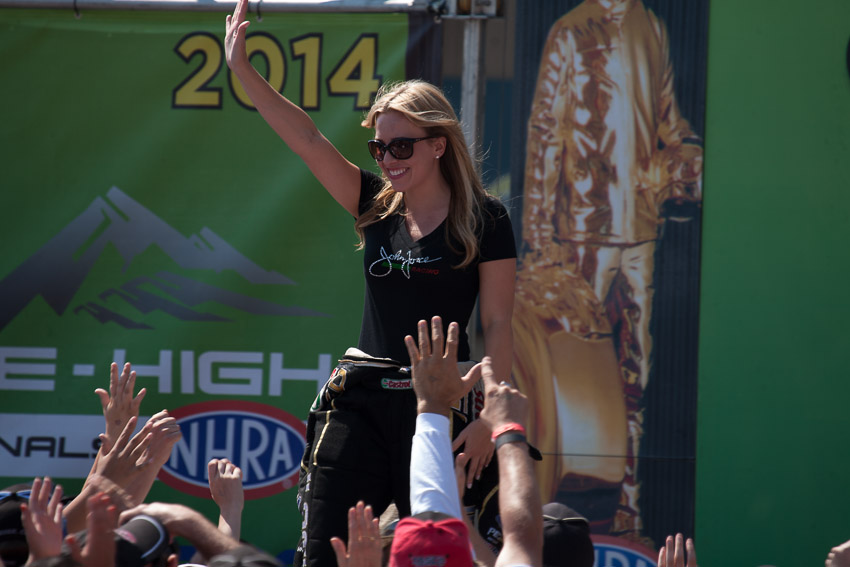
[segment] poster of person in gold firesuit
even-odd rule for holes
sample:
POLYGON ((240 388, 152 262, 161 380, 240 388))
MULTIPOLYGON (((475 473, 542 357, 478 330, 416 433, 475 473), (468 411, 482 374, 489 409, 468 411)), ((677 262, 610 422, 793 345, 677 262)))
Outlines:
MULTIPOLYGON (((615 535, 652 547, 652 533, 645 530, 644 507, 655 510, 660 494, 642 490, 660 479, 647 479, 646 459, 693 459, 694 446, 681 455, 652 441, 652 456, 642 446, 646 429, 659 424, 654 415, 675 402, 663 393, 652 404, 646 395, 656 380, 674 390, 681 381, 695 381, 695 343, 663 322, 685 315, 682 325, 696 332, 697 314, 676 309, 683 290, 674 284, 678 256, 692 267, 698 262, 698 221, 702 191, 702 140, 680 108, 667 22, 641 0, 585 0, 564 10, 551 26, 541 53, 527 122, 524 173, 522 181, 522 237, 514 327, 515 353, 514 376, 535 406, 532 438, 547 456, 538 470, 544 501, 560 500, 590 519, 593 533, 615 535), (685 372, 659 372, 663 358, 684 359, 685 372), (679 250, 665 249, 665 240, 684 237, 671 235, 676 224, 686 225, 684 244, 672 242, 679 250)), ((679 9, 676 47, 698 43, 705 26, 705 1, 679 9), (696 31, 680 28, 690 24, 696 31)), ((687 101, 701 114, 704 87, 689 90, 700 102, 687 101)), ((668 500, 693 500, 693 494, 666 494, 668 500)), ((669 411, 682 412, 681 402, 669 411)), ((704 86, 704 54, 700 66, 704 86)), ((666 528, 673 531, 687 528, 680 525, 666 528)), ((693 305, 697 294, 684 299, 693 305)))

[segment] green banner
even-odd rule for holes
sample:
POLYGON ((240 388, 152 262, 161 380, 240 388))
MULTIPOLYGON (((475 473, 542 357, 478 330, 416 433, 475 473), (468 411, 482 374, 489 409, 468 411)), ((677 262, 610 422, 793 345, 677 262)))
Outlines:
MULTIPOLYGON (((247 499, 243 529, 249 541, 284 557, 296 544, 300 528, 293 487, 303 444, 303 421, 318 389, 345 348, 356 344, 362 312, 362 269, 351 217, 339 207, 258 115, 223 62, 224 13, 90 11, 77 18, 70 11, 0 10, 0 107, 5 109, 2 143, 4 170, 0 231, 0 475, 3 486, 45 475, 61 480, 68 493, 78 490, 89 469, 103 421, 94 388, 107 387, 109 363, 131 361, 148 393, 140 410, 144 417, 166 408, 180 417, 183 436, 148 499, 188 503, 215 519, 218 507, 203 495, 207 458, 228 456, 243 468, 247 499)), ((254 65, 287 97, 304 107, 339 151, 363 167, 375 167, 364 145, 370 133, 358 125, 380 83, 404 78, 409 18, 400 14, 265 14, 248 29, 248 49, 254 65)))

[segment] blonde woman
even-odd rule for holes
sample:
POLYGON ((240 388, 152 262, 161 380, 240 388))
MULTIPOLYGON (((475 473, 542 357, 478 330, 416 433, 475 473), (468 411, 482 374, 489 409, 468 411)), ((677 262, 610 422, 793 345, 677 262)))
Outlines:
MULTIPOLYGON (((296 565, 332 564, 335 559, 329 540, 334 536, 346 539, 347 511, 360 499, 373 506, 378 515, 393 500, 403 517, 408 514, 410 441, 415 427, 416 403, 411 387, 404 336, 415 335, 418 321, 437 315, 465 329, 478 297, 486 355, 491 356, 498 380, 509 379, 512 354, 511 318, 513 306, 516 254, 512 229, 505 207, 486 193, 477 174, 452 107, 438 88, 418 80, 383 87, 362 125, 375 131, 367 146, 383 175, 362 170, 340 154, 302 109, 282 96, 250 65, 245 48, 247 0, 240 0, 232 16, 226 17, 225 60, 265 120, 306 165, 335 200, 354 217, 364 253, 366 296, 358 348, 347 351, 310 411, 298 503, 306 523, 296 565)), ((471 455, 468 483, 479 476, 493 455, 488 430, 475 421, 455 439, 455 447, 471 455)), ((470 359, 469 338, 462 331, 457 360, 470 359)))

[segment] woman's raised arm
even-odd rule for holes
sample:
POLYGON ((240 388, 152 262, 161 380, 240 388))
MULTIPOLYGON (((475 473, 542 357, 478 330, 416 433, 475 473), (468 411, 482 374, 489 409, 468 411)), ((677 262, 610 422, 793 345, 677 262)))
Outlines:
POLYGON ((266 121, 294 153, 301 158, 321 184, 326 188, 333 198, 351 214, 357 217, 360 186, 359 168, 338 152, 318 129, 312 119, 299 107, 278 93, 256 70, 249 62, 246 49, 246 30, 250 23, 246 18, 249 0, 239 0, 233 14, 226 16, 225 53, 227 64, 237 77, 254 105, 266 121))

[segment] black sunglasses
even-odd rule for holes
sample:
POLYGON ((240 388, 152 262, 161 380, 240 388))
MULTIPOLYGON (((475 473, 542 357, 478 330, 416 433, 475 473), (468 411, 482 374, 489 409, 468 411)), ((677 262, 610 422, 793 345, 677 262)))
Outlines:
POLYGON ((386 152, 388 152, 397 159, 403 160, 412 157, 415 143, 427 139, 435 138, 437 136, 428 136, 417 138, 406 138, 402 137, 392 139, 389 143, 385 144, 379 140, 369 140, 367 143, 369 151, 373 158, 377 161, 383 161, 386 152))

